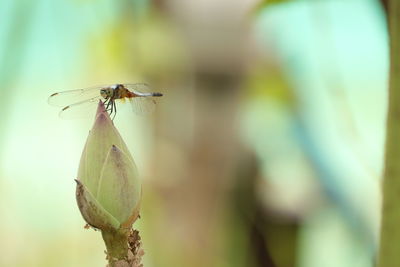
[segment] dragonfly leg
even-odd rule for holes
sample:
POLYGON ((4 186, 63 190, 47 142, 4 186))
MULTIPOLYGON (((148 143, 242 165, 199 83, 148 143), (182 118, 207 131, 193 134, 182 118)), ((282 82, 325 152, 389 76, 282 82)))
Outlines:
POLYGON ((109 101, 109 105, 107 105, 108 108, 108 106, 110 107, 106 110, 109 112, 110 118, 113 114, 112 121, 115 118, 116 114, 116 104, 114 100, 110 99, 109 101))
POLYGON ((110 107, 106 110, 108 111, 110 116, 113 114, 113 108, 114 102, 110 100, 109 105, 110 107))
POLYGON ((112 119, 113 121, 116 115, 117 111, 117 109, 116 104, 114 101, 113 106, 114 111, 114 115, 112 119))
POLYGON ((111 98, 107 98, 104 103, 105 104, 105 108, 108 113, 109 113, 110 117, 113 115, 112 121, 115 118, 116 114, 116 106, 115 101, 111 98))
POLYGON ((110 98, 107 98, 105 102, 103 103, 106 104, 106 108, 105 106, 106 111, 110 111, 110 105, 112 105, 112 102, 110 98))

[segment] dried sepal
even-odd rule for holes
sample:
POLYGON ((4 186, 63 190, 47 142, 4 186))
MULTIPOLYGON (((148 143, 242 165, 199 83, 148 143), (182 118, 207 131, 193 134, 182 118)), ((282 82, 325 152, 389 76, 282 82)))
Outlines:
POLYGON ((74 180, 77 182, 76 193, 76 199, 81 213, 86 222, 91 226, 100 229, 120 229, 120 223, 97 202, 97 201, 86 188, 79 180, 74 180))

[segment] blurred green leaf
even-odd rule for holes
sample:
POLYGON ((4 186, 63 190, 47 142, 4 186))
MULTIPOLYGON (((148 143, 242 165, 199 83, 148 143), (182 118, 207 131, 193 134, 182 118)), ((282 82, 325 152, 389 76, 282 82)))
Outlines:
POLYGON ((263 9, 271 5, 277 4, 281 4, 287 2, 294 1, 292 0, 262 0, 256 5, 253 11, 253 13, 257 13, 261 11, 263 9))

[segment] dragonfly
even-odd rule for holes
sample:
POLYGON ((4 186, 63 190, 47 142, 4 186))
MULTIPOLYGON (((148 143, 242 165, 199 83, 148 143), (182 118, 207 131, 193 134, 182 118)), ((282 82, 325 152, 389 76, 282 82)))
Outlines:
POLYGON ((98 86, 80 89, 63 91, 54 93, 48 98, 48 103, 54 106, 63 107, 58 115, 62 118, 71 118, 79 116, 88 112, 88 109, 92 108, 98 104, 99 100, 103 101, 106 109, 113 118, 114 120, 117 110, 116 100, 121 100, 123 103, 126 99, 130 102, 132 109, 136 114, 141 115, 150 114, 154 110, 156 103, 155 99, 164 95, 158 92, 152 92, 148 84, 144 83, 136 83, 134 84, 115 84, 102 86, 98 86))

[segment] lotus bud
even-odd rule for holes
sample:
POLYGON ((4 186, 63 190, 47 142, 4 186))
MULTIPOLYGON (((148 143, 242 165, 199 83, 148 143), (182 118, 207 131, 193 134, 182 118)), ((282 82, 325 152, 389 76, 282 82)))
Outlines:
POLYGON ((126 145, 114 125, 102 102, 100 101, 96 115, 96 119, 87 139, 81 158, 78 173, 76 195, 78 206, 85 221, 90 225, 103 231, 120 231, 124 229, 128 231, 139 215, 140 202, 141 198, 141 185, 135 163, 126 145))

